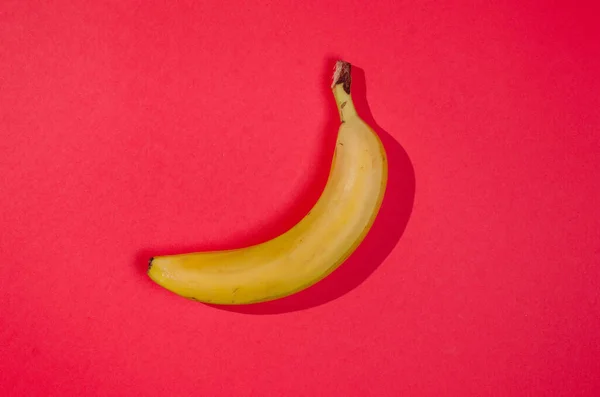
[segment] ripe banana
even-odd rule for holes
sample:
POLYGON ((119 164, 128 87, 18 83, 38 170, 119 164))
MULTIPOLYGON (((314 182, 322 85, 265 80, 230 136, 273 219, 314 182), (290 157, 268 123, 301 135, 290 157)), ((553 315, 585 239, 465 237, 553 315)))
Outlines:
POLYGON ((373 223, 381 205, 386 187, 388 170, 385 150, 378 136, 357 114, 351 95, 351 64, 339 60, 335 66, 332 88, 341 121, 328 181, 320 197, 310 212, 291 229, 275 238, 260 244, 231 250, 189 253, 154 257, 149 262, 148 275, 154 282, 181 296, 212 304, 249 304, 277 299, 300 291, 323 279, 344 262, 363 240, 373 223))

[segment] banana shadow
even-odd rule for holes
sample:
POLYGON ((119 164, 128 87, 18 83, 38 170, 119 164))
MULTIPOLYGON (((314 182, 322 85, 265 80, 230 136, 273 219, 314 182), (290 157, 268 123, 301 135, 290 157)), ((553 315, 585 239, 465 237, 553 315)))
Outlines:
MULTIPOLYGON (((250 305, 228 306, 209 305, 223 310, 249 314, 275 314, 298 311, 321 305, 338 298, 351 291, 362 283, 381 265, 397 244, 405 230, 412 212, 416 185, 414 169, 407 153, 393 137, 377 124, 367 102, 367 86, 364 70, 352 65, 352 95, 357 110, 365 122, 373 127, 380 137, 388 155, 389 170, 388 183, 385 196, 378 216, 366 238, 353 254, 336 270, 327 277, 314 285, 296 294, 273 301, 250 305)), ((336 118, 334 129, 327 129, 325 133, 335 137, 339 123, 336 118)), ((330 100, 331 107, 335 110, 335 104, 327 83, 326 95, 330 100)), ((321 191, 311 195, 315 201, 321 191)), ((334 65, 334 59, 328 59, 328 65, 334 65)))
MULTIPOLYGON (((366 280, 384 261, 397 244, 405 230, 412 212, 415 194, 415 173, 408 154, 394 138, 376 123, 367 102, 367 88, 364 70, 352 65, 352 97, 358 112, 365 122, 377 132, 386 150, 388 158, 388 184, 379 214, 364 241, 344 263, 327 277, 314 285, 293 295, 276 300, 257 304, 225 306, 206 304, 220 310, 253 315, 279 314, 303 310, 322 305, 338 298, 353 290, 366 280)), ((327 66, 321 80, 322 92, 333 111, 324 124, 323 147, 309 183, 304 187, 293 207, 288 208, 251 235, 235 236, 223 242, 217 247, 165 247, 161 250, 140 250, 136 256, 136 265, 144 274, 148 260, 152 255, 195 251, 209 249, 224 249, 255 244, 272 238, 292 227, 311 209, 319 197, 326 183, 335 144, 339 122, 334 99, 330 89, 331 73, 337 57, 327 57, 326 62, 327 66)))

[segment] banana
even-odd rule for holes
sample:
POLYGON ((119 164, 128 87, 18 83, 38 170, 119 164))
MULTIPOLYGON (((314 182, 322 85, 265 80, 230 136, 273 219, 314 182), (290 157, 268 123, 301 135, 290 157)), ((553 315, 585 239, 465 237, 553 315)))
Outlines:
POLYGON ((152 257, 149 262, 148 274, 151 279, 164 288, 184 297, 207 303, 226 305, 249 304, 273 300, 296 293, 320 281, 341 265, 360 244, 368 233, 379 211, 386 188, 388 170, 386 152, 377 134, 358 115, 351 96, 351 65, 343 61, 337 61, 331 87, 337 106, 341 122, 338 131, 336 146, 327 183, 317 202, 307 215, 292 228, 271 240, 256 245, 230 250, 187 253, 152 257))

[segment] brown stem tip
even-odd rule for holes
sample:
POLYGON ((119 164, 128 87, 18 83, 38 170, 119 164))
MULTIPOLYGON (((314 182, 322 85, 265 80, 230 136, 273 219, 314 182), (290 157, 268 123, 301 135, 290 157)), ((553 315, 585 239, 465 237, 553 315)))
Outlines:
POLYGON ((351 91, 351 64, 344 61, 340 60, 336 62, 335 69, 333 77, 332 89, 335 85, 342 84, 344 91, 349 95, 351 91))
POLYGON ((154 257, 153 257, 149 259, 148 266, 148 270, 149 272, 152 267, 152 263, 154 259, 154 257))

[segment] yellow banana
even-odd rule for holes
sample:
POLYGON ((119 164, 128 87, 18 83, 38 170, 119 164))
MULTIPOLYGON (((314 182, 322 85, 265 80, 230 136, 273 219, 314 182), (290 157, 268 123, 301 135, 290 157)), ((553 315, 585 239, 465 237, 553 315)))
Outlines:
POLYGON ((310 286, 324 278, 344 262, 363 240, 371 227, 380 208, 386 187, 388 170, 385 150, 377 134, 357 114, 351 95, 351 64, 339 60, 336 64, 331 88, 336 101, 341 123, 339 127, 337 141, 328 181, 320 197, 310 212, 298 223, 286 232, 273 239, 257 245, 230 250, 189 253, 154 257, 149 262, 148 275, 154 282, 181 296, 208 303, 229 305, 257 303, 276 299, 293 294, 310 286))

